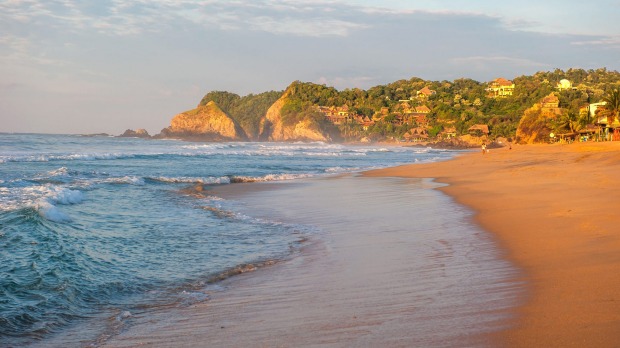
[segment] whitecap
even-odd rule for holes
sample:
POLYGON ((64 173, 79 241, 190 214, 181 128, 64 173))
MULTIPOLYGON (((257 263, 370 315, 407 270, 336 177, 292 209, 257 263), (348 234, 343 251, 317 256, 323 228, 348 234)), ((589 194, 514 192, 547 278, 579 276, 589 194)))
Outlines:
POLYGON ((35 207, 41 216, 51 221, 58 222, 67 222, 72 221, 71 217, 57 208, 55 204, 69 205, 81 203, 83 201, 84 197, 82 192, 78 190, 73 190, 61 187, 47 186, 47 192, 44 197, 38 199, 35 203, 35 207))
POLYGON ((169 177, 165 177, 161 176, 159 177, 148 177, 147 179, 155 181, 163 182, 168 183, 190 183, 211 184, 230 184, 232 180, 228 177, 169 177))
POLYGON ((307 173, 302 174, 268 174, 261 177, 243 176, 233 176, 230 180, 231 182, 238 183, 262 182, 275 181, 284 181, 312 177, 315 175, 307 173))
POLYGON ((144 186, 145 184, 144 178, 135 176, 126 176, 122 177, 110 178, 101 181, 105 183, 120 184, 128 184, 138 186, 144 186))
POLYGON ((342 167, 329 167, 331 168, 326 168, 325 171, 327 173, 338 173, 353 172, 361 170, 361 168, 357 167, 346 168, 342 167))
POLYGON ((49 192, 47 195, 47 199, 48 199, 55 203, 68 205, 71 204, 77 204, 82 202, 84 197, 82 192, 78 190, 73 190, 65 188, 59 187, 50 187, 49 192))
POLYGON ((44 198, 37 201, 35 205, 35 208, 41 217, 54 222, 69 222, 73 220, 70 217, 59 209, 53 204, 48 201, 48 200, 44 198))
POLYGON ((64 176, 68 175, 69 171, 68 168, 63 166, 64 167, 57 168, 59 169, 52 170, 48 172, 47 173, 48 176, 64 176))

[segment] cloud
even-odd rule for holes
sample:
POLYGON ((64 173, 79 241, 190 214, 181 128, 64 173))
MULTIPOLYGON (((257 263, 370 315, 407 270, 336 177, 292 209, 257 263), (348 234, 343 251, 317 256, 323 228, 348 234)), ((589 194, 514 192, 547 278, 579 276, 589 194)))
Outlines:
POLYGON ((349 19, 343 14, 352 12, 354 8, 332 2, 320 1, 281 1, 258 1, 250 3, 215 1, 206 4, 202 4, 193 11, 178 11, 177 15, 193 22, 198 25, 208 27, 215 27, 221 30, 237 30, 260 31, 280 35, 316 37, 336 36, 347 37, 354 31, 367 28, 367 25, 359 21, 349 19))
POLYGON ((83 4, 79 5, 70 1, 51 2, 45 1, 25 0, 23 1, 11 1, 0 4, 0 17, 4 22, 24 25, 34 23, 75 33, 79 33, 86 29, 93 30, 98 33, 116 36, 133 36, 148 32, 160 32, 172 27, 189 23, 208 29, 262 31, 280 35, 320 37, 327 36, 348 36, 352 31, 367 28, 365 24, 349 18, 345 14, 355 11, 355 7, 331 1, 305 1, 267 0, 248 2, 215 0, 198 2, 185 0, 174 0, 134 1, 114 0, 93 9, 83 4))
POLYGON ((209 90, 227 90, 242 94, 284 89, 293 80, 312 81, 339 88, 366 88, 413 76, 431 80, 450 80, 464 76, 485 82, 502 75, 508 78, 547 69, 573 67, 618 69, 617 49, 620 39, 606 35, 586 36, 550 34, 518 29, 538 24, 507 20, 516 16, 491 13, 469 3, 467 8, 453 0, 443 0, 433 8, 413 9, 410 1, 399 1, 405 8, 394 8, 395 2, 340 0, 99 0, 83 1, 61 0, 0 0, 0 89, 0 103, 7 114, 19 114, 25 132, 41 122, 41 109, 50 120, 49 131, 78 131, 87 129, 120 132, 128 127, 144 127, 157 131, 166 125, 172 115, 192 106, 209 90))
POLYGON ((620 49, 620 36, 611 36, 607 37, 600 37, 592 39, 579 41, 575 41, 571 42, 572 45, 579 46, 597 46, 597 49, 620 49))
POLYGON ((31 64, 43 66, 61 66, 66 65, 66 62, 58 59, 48 57, 45 53, 36 52, 35 45, 30 38, 26 38, 12 35, 6 35, 1 37, 0 38, 0 62, 6 65, 12 64, 21 66, 31 64))

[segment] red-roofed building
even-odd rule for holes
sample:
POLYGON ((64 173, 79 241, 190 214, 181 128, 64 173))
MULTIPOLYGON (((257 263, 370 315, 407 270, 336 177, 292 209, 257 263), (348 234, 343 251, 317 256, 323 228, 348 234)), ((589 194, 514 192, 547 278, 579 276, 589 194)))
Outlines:
POLYGON ((431 110, 425 105, 423 105, 415 108, 415 113, 418 114, 426 114, 430 113, 431 110))
POLYGON ((429 89, 426 85, 425 87, 418 91, 417 90, 416 96, 419 98, 427 98, 431 96, 436 94, 436 91, 429 89))
POLYGON ((468 132, 472 135, 479 136, 483 135, 487 135, 489 134, 489 130, 488 125, 481 124, 477 124, 472 126, 468 129, 468 132))

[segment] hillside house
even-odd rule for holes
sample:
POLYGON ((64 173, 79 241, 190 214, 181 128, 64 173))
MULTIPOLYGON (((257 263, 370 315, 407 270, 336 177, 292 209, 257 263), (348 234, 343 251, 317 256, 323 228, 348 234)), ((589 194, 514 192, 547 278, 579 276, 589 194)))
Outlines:
POLYGON ((562 112, 561 111, 559 107, 559 98, 552 92, 547 96, 542 99, 540 103, 542 109, 546 111, 554 113, 558 115, 562 112))
POLYGON ((423 105, 421 106, 415 107, 412 112, 407 115, 407 119, 408 123, 416 122, 417 124, 421 125, 425 125, 428 123, 427 118, 428 114, 432 111, 427 106, 423 105))
POLYGON ((443 131, 439 133, 443 139, 450 139, 456 137, 457 135, 457 131, 455 127, 448 127, 443 130, 443 131))
POLYGON ((403 135, 406 141, 416 142, 420 142, 428 140, 428 132, 426 128, 422 127, 415 127, 417 128, 412 128, 403 135))
POLYGON ((606 140, 620 141, 620 119, 616 118, 611 122, 606 115, 600 113, 601 110, 605 108, 607 102, 599 102, 601 103, 590 104, 590 111, 594 110, 595 117, 597 125, 601 127, 604 131, 604 135, 606 140))
POLYGON ((436 91, 429 89, 426 85, 425 87, 418 91, 417 90, 416 97, 419 99, 426 99, 436 94, 436 91))
POLYGON ((332 107, 321 106, 317 106, 317 111, 323 114, 326 119, 330 122, 334 124, 339 125, 347 122, 355 118, 356 115, 352 115, 349 110, 348 106, 344 105, 346 106, 341 107, 337 107, 331 106, 332 107))
POLYGON ((588 109, 588 110, 590 117, 596 117, 597 110, 602 107, 606 106, 606 102, 598 102, 600 103, 595 103, 589 104, 588 109))
POLYGON ((488 125, 481 124, 477 124, 472 126, 468 129, 468 133, 473 136, 485 136, 489 134, 489 130, 488 125))
POLYGON ((363 130, 367 130, 372 126, 373 126, 375 122, 367 116, 365 116, 358 120, 358 123, 362 126, 363 130))
POLYGON ((418 125, 423 126, 427 126, 429 122, 428 121, 428 117, 427 119, 426 114, 412 114, 412 116, 410 118, 411 121, 415 121, 418 125))
POLYGON ((515 84, 511 81, 503 78, 497 78, 489 83, 486 89, 488 96, 494 98, 501 97, 512 96, 515 88, 515 84))
POLYGON ((407 102, 402 102, 398 105, 398 109, 404 114, 410 114, 414 112, 414 108, 407 102))
POLYGON ((431 112, 430 107, 429 109, 426 105, 422 105, 415 108, 414 113, 417 114, 423 114, 425 115, 431 112))

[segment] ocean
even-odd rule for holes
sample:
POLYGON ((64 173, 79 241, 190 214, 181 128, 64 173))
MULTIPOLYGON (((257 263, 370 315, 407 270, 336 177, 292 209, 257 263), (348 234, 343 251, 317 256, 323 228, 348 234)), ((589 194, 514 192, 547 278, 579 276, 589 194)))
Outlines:
POLYGON ((212 188, 224 185, 237 185, 237 191, 252 182, 272 182, 275 188, 281 184, 409 163, 447 160, 459 151, 414 147, 309 143, 199 143, 170 140, 151 140, 97 136, 27 134, 0 134, 0 346, 44 345, 77 328, 91 328, 80 332, 82 342, 97 342, 122 330, 128 318, 153 308, 188 306, 210 300, 205 288, 233 275, 288 258, 309 238, 320 238, 321 228, 310 223, 291 222, 277 214, 255 216, 243 206, 243 198, 225 199, 213 193, 212 188))

